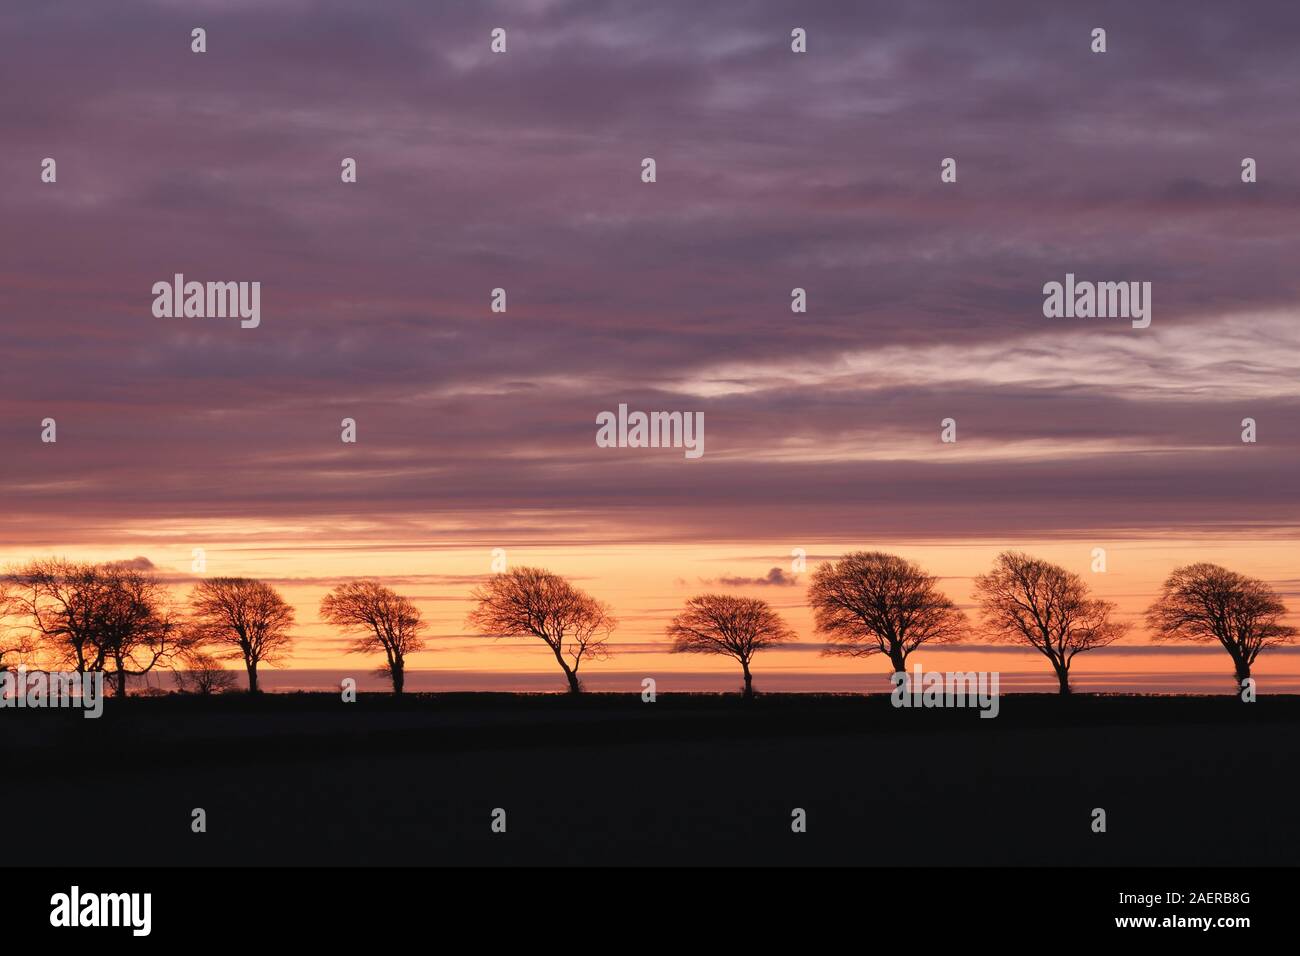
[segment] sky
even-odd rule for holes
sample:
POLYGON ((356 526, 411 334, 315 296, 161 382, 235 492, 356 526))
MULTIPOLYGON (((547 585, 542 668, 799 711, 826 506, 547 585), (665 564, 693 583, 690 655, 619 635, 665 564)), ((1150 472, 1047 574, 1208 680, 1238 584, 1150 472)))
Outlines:
MULTIPOLYGON (((1300 200, 1296 5, 1127 4, 783 3, 96 3, 80 0, 0 9, 0 453, 0 562, 56 553, 86 560, 143 559, 186 591, 193 548, 204 548, 208 572, 274 579, 300 611, 294 669, 365 669, 315 615, 321 594, 348 576, 380 576, 418 599, 431 624, 430 650, 411 663, 461 687, 549 673, 544 648, 466 635, 464 598, 502 547, 511 565, 540 564, 571 576, 618 614, 617 656, 588 677, 637 685, 644 672, 725 690, 737 682, 727 663, 663 654, 665 622, 690 594, 717 588, 770 599, 800 631, 801 649, 771 653, 772 688, 878 681, 879 662, 821 658, 790 552, 804 548, 809 566, 859 548, 890 550, 922 562, 960 605, 999 549, 1026 548, 1078 571, 1136 625, 1124 648, 1079 658, 1080 676, 1112 690, 1181 680, 1219 689, 1229 671, 1221 654, 1147 651, 1139 614, 1173 566, 1205 558, 1266 579, 1297 607, 1300 427, 1300 200), (1043 317, 1043 284, 1065 278, 1152 282, 1152 322, 1043 317), (619 407, 704 413, 706 451, 596 447, 596 415, 619 407), (178 273, 197 281, 260 281, 262 321, 154 317, 152 286, 178 273), (1107 549, 1107 573, 1089 571, 1094 547, 1107 549), (792 28, 806 29, 808 53, 790 51, 792 28), (191 53, 192 28, 207 30, 207 53, 191 53), (1258 182, 1241 182, 1242 158, 1257 160, 1258 182), (957 442, 939 442, 942 419, 956 419, 957 442), (341 182, 342 158, 357 160, 357 183, 341 182), (791 313, 794 287, 807 289, 807 313, 791 313), (356 420, 357 442, 340 442, 341 419, 356 420), (1090 52, 1093 28, 1107 30, 1107 52, 1090 52), (945 157, 957 159, 957 182, 939 181, 945 157), (495 27, 507 30, 507 53, 490 52, 495 27), (57 159, 57 182, 41 182, 43 158, 57 159), (492 289, 507 290, 507 312, 490 311, 492 289), (1258 442, 1241 442, 1243 418, 1257 421, 1258 442), (641 182, 642 158, 656 159, 656 182, 641 182), (57 442, 41 442, 43 419, 56 419, 57 442)), ((978 645, 922 655, 926 667, 1001 668, 1051 682, 1043 661, 978 645)), ((1300 657, 1275 653, 1259 675, 1300 689, 1300 657)))

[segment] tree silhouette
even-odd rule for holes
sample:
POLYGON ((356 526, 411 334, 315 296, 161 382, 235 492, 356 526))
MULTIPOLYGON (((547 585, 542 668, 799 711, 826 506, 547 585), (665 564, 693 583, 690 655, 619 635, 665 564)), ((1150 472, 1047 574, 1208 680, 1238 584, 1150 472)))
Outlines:
POLYGON ((70 667, 79 673, 104 669, 105 649, 96 638, 109 601, 108 583, 94 564, 51 558, 34 560, 12 572, 9 578, 12 587, 11 608, 31 622, 32 634, 60 665, 70 667))
POLYGON ((1195 642, 1218 642, 1231 656, 1238 685, 1251 676, 1251 667, 1261 650, 1294 640, 1296 628, 1280 623, 1287 610, 1277 594, 1263 581, 1245 576, 1211 563, 1196 563, 1175 569, 1164 583, 1159 597, 1147 611, 1146 618, 1157 639, 1180 639, 1195 642))
MULTIPOLYGON (((7 669, 11 658, 18 660, 28 651, 27 641, 21 632, 15 633, 6 627, 0 635, 0 671, 7 669)), ((4 626, 5 622, 18 607, 14 597, 14 586, 12 580, 8 576, 0 578, 0 627, 4 626)))
POLYGON ((122 563, 94 564, 55 559, 36 560, 10 574, 11 606, 32 622, 33 634, 60 664, 82 672, 103 670, 113 675, 115 694, 126 695, 128 676, 145 674, 183 650, 184 640, 174 611, 170 607, 166 588, 154 575, 122 563))
POLYGON ((1057 677, 1061 696, 1070 694, 1069 673, 1074 657, 1079 653, 1108 645, 1124 636, 1129 626, 1109 620, 1116 606, 1110 602, 1090 597, 1088 587, 1078 575, 1060 566, 1014 551, 1005 551, 998 556, 991 572, 975 577, 975 594, 982 612, 987 632, 993 639, 1028 644, 1048 658, 1057 677))
POLYGON ((176 682, 182 692, 203 695, 223 693, 232 689, 237 682, 236 674, 222 667, 219 660, 211 655, 198 651, 189 653, 185 661, 185 669, 175 671, 176 682))
POLYGON ((819 565, 813 574, 808 596, 815 613, 816 629, 838 645, 829 652, 854 656, 887 655, 894 673, 905 672, 907 657, 924 643, 948 643, 960 639, 968 628, 963 613, 936 586, 937 578, 924 572, 919 566, 900 557, 880 552, 855 552, 844 555, 840 560, 819 565))
POLYGON ((385 674, 391 677, 394 695, 403 693, 405 656, 424 647, 420 634, 424 627, 420 612, 411 601, 374 580, 362 580, 340 584, 321 601, 320 613, 325 620, 356 635, 349 653, 375 653, 383 650, 386 657, 385 674))
POLYGON ((99 570, 108 586, 95 641, 102 647, 105 667, 115 675, 117 696, 126 696, 128 675, 145 675, 156 666, 167 662, 184 650, 186 639, 176 614, 169 605, 167 590, 153 575, 138 569, 118 564, 108 564, 99 570))
POLYGON ((616 624, 608 606, 576 588, 563 577, 543 569, 523 567, 494 575, 470 595, 476 605, 468 617, 468 625, 483 634, 494 637, 531 636, 541 639, 551 650, 564 673, 571 693, 578 694, 583 690, 578 674, 581 663, 586 659, 599 660, 611 656, 606 643, 616 624))
POLYGON ((262 662, 274 665, 293 643, 288 631, 294 622, 294 611, 273 587, 259 580, 234 577, 216 577, 199 582, 192 592, 190 602, 194 615, 194 625, 201 644, 226 648, 225 656, 243 661, 247 671, 250 693, 259 693, 257 667, 262 662))
POLYGON ((667 629, 667 635, 673 640, 672 652, 720 654, 733 657, 741 664, 744 680, 744 699, 753 699, 752 677, 749 664, 758 650, 796 641, 796 635, 766 601, 719 594, 705 594, 690 599, 683 611, 674 617, 667 629))

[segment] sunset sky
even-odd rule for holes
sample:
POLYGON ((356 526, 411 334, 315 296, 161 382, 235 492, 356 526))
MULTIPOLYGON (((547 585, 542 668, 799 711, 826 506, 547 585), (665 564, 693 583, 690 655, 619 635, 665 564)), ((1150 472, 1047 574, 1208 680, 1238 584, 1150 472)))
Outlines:
MULTIPOLYGON (((1090 3, 1065 12, 1025 3, 392 3, 235 2, 101 4, 85 0, 0 8, 0 451, 0 564, 53 553, 86 560, 144 559, 187 592, 192 548, 205 549, 208 574, 246 574, 274 581, 299 610, 294 668, 359 675, 378 662, 349 657, 315 612, 325 590, 350 576, 377 576, 417 599, 432 627, 410 687, 563 688, 541 645, 465 634, 466 593, 488 572, 492 549, 570 576, 616 609, 616 657, 586 672, 592 688, 735 689, 740 677, 728 662, 664 654, 663 626, 689 595, 716 588, 769 599, 801 633, 801 648, 765 654, 755 668, 758 689, 883 689, 884 661, 822 658, 790 551, 805 549, 809 568, 855 548, 890 550, 921 562, 961 606, 998 550, 1020 547, 1076 570, 1134 622, 1175 565, 1207 559, 1267 580, 1300 611, 1300 133, 1300 6, 1262 2, 1245 18, 1225 5, 1090 3), (705 413, 705 455, 696 461, 673 449, 597 448, 595 416, 618 407, 705 413), (1044 317, 1042 286, 1065 277, 1153 283, 1153 323, 1044 317), (198 281, 261 281, 261 327, 218 318, 154 318, 150 287, 179 273, 198 281), (489 52, 492 28, 508 29, 508 53, 489 52), (808 54, 790 52, 791 28, 808 30, 808 54), (807 288, 808 313, 791 314, 791 288, 807 288), (940 183, 942 158, 957 158, 958 182, 940 183), (1090 53, 1090 30, 1107 29, 1108 52, 1090 53), (1258 160, 1259 182, 1241 182, 1242 157, 1258 160), (640 182, 641 158, 657 159, 657 183, 640 182), (1094 547, 1107 549, 1107 574, 1088 570, 1094 547), (356 419, 358 443, 340 442, 340 420, 356 419), (189 51, 193 27, 207 29, 207 53, 189 51), (342 158, 357 159, 358 182, 340 182, 342 158), (40 182, 42 158, 57 159, 57 183, 40 182), (495 287, 507 289, 508 313, 488 309, 495 287), (1242 418, 1257 420, 1258 443, 1241 442, 1242 418), (57 420, 57 444, 41 443, 42 419, 57 420), (957 419, 957 443, 938 441, 946 417, 957 419)), ((1122 646, 1078 658, 1083 689, 1231 690, 1226 653, 1150 652, 1140 623, 1122 646)), ((975 645, 917 654, 924 667, 1001 670, 1007 686, 1054 687, 1046 660, 975 645)), ((1263 689, 1300 690, 1300 655, 1265 651, 1257 671, 1263 689)))

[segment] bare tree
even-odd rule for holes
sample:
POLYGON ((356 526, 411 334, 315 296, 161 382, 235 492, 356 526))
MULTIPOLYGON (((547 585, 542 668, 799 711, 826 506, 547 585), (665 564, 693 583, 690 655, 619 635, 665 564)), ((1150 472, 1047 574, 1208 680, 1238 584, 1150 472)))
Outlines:
POLYGON ((830 652, 854 656, 887 655, 894 673, 906 672, 906 658, 922 644, 956 642, 967 630, 964 614, 936 586, 937 579, 906 559, 881 552, 853 552, 836 561, 821 564, 814 571, 808 599, 814 610, 817 630, 839 645, 830 652))
POLYGON ((32 561, 10 572, 11 607, 30 623, 30 635, 61 666, 69 666, 79 673, 104 670, 106 648, 97 639, 100 626, 106 615, 111 598, 109 582, 95 565, 52 558, 32 561))
POLYGON ((616 624, 608 606, 575 587, 563 577, 543 569, 523 567, 494 575, 471 594, 476 606, 468 616, 468 625, 483 634, 495 637, 530 636, 540 638, 550 647, 568 682, 570 693, 577 694, 583 690, 578 674, 581 663, 586 659, 599 660, 611 656, 606 643, 616 624))
POLYGON ((1297 633, 1296 628, 1280 622, 1287 610, 1280 598, 1266 583, 1210 563, 1197 563, 1175 569, 1163 584, 1161 595, 1146 612, 1147 621, 1157 639, 1181 639, 1196 642, 1218 642, 1231 656, 1238 685, 1250 677, 1253 663, 1262 649, 1292 641, 1297 633))
POLYGON ((190 603, 194 613, 194 624, 199 635, 199 643, 226 648, 225 657, 242 659, 247 670, 250 693, 259 693, 257 669, 260 663, 276 664, 293 643, 288 631, 294 622, 294 611, 273 587, 259 580, 233 577, 216 577, 199 582, 192 591, 190 603))
POLYGON ((10 594, 9 608, 30 621, 29 638, 41 643, 55 663, 83 672, 102 670, 114 675, 114 690, 120 697, 126 694, 128 676, 141 675, 166 662, 182 648, 181 634, 164 585, 153 575, 127 563, 115 562, 100 565, 56 559, 36 560, 8 574, 10 594))
POLYGON ((101 649, 105 668, 115 675, 117 696, 126 696, 128 677, 147 674, 155 667, 168 662, 185 648, 185 637, 176 614, 171 607, 166 587, 155 577, 147 572, 121 564, 107 564, 98 569, 107 588, 94 640, 101 649))
POLYGON ((754 654, 760 650, 793 642, 798 638, 766 601, 719 594, 706 594, 689 599, 684 611, 675 616, 667 628, 667 634, 673 641, 672 652, 720 654, 733 657, 741 664, 744 680, 744 699, 753 699, 752 678, 750 664, 754 654))
POLYGON ((996 640, 1026 643, 1048 658, 1057 677, 1060 695, 1070 695, 1069 673, 1074 657, 1079 653, 1109 645, 1125 635, 1129 626, 1109 619, 1115 608, 1114 603, 1091 597, 1087 586, 1080 576, 1064 568, 1019 552, 1005 551, 998 556, 991 572, 975 577, 975 594, 981 609, 988 634, 996 640))
POLYGON ((382 651, 386 657, 385 675, 391 677, 394 695, 403 693, 405 656, 424 648, 420 633, 425 627, 419 611, 411 601, 374 580, 361 580, 338 585, 321 602, 320 615, 329 623, 356 634, 350 653, 376 653, 382 651))
POLYGON ((27 643, 22 632, 8 629, 6 622, 17 607, 14 597, 14 585, 9 576, 0 577, 0 628, 4 628, 0 633, 0 671, 7 669, 11 660, 16 664, 27 651, 27 643))
POLYGON ((233 689, 237 682, 236 674, 224 668, 217 658, 199 651, 193 651, 184 660, 185 668, 175 671, 176 680, 181 692, 203 695, 223 693, 233 689))

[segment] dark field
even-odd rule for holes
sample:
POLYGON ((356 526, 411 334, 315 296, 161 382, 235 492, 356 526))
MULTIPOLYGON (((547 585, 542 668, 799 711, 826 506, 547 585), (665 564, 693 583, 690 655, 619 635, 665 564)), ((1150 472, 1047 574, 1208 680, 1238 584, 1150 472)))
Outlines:
POLYGON ((747 708, 736 697, 667 694, 648 704, 633 695, 531 696, 476 694, 412 695, 400 703, 375 695, 344 705, 335 694, 108 700, 101 720, 85 720, 78 711, 0 711, 5 784, 0 790, 8 863, 21 865, 252 864, 438 864, 1274 865, 1300 863, 1297 785, 1300 781, 1300 697, 1268 697, 1249 705, 1230 699, 1006 695, 997 719, 980 719, 974 710, 894 710, 885 696, 766 695, 747 708), (1106 809, 1108 833, 1090 831, 1092 808, 1106 809), (808 833, 791 833, 791 810, 807 811, 808 833), (191 833, 191 809, 207 811, 207 833, 191 833), (490 832, 491 812, 507 811, 507 833, 490 832))

